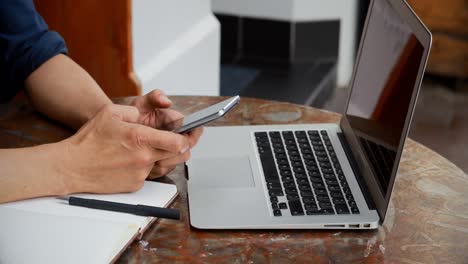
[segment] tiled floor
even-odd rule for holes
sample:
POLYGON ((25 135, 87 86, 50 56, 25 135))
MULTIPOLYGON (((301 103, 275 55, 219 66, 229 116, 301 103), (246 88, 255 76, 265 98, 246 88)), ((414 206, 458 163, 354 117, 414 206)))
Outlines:
MULTIPOLYGON (((421 90, 416 109, 410 133, 410 137, 415 140, 434 150, 454 163, 460 168, 468 173, 468 92, 456 92, 449 88, 435 83, 431 81, 425 81, 421 90)), ((348 91, 347 89, 337 89, 336 93, 330 101, 326 104, 324 108, 332 111, 341 112, 346 102, 348 91)))

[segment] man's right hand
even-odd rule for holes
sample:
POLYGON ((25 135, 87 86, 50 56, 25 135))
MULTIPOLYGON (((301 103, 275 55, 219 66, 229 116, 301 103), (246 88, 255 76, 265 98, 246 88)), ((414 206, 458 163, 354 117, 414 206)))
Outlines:
POLYGON ((175 133, 154 129, 137 123, 139 115, 137 108, 131 106, 113 105, 108 105, 99 111, 97 115, 83 126, 75 135, 61 142, 65 148, 59 167, 68 193, 85 192, 100 193, 132 192, 141 189, 155 162, 184 154, 184 162, 190 157, 188 137, 175 133))

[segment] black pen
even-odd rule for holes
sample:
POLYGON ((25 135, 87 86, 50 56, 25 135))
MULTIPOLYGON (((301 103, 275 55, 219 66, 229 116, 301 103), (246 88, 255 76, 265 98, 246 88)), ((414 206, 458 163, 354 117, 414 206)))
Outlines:
POLYGON ((172 219, 176 220, 180 220, 180 214, 179 210, 175 209, 165 208, 143 205, 137 205, 121 203, 99 200, 93 199, 89 199, 69 196, 67 197, 57 197, 57 199, 68 201, 69 205, 78 206, 96 209, 118 212, 133 214, 143 216, 150 216, 160 218, 172 219))

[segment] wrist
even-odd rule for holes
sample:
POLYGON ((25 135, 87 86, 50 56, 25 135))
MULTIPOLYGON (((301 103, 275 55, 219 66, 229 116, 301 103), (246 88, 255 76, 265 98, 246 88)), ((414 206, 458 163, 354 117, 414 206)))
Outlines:
POLYGON ((89 109, 85 115, 85 121, 83 124, 87 122, 93 118, 100 110, 106 106, 111 105, 114 103, 106 96, 104 96, 100 102, 96 104, 96 106, 91 109, 89 109))
POLYGON ((45 145, 44 146, 48 147, 50 155, 49 160, 51 160, 50 165, 50 171, 51 171, 57 187, 56 191, 56 195, 67 195, 73 193, 79 192, 79 187, 77 186, 76 175, 72 161, 73 161, 73 157, 71 152, 71 145, 68 139, 56 143, 45 145))
POLYGON ((21 149, 24 159, 28 161, 28 167, 23 174, 27 176, 25 178, 32 177, 28 186, 30 186, 30 192, 33 193, 32 197, 39 196, 57 196, 66 195, 70 192, 62 168, 63 164, 61 158, 63 156, 62 149, 63 147, 61 142, 56 143, 45 144, 29 148, 21 149))

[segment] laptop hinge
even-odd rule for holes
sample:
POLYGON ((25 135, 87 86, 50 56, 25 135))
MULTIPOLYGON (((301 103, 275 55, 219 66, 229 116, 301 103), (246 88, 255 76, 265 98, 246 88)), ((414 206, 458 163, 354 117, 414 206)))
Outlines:
POLYGON ((376 210, 376 209, 369 192, 366 184, 363 178, 362 174, 352 153, 346 138, 343 133, 340 132, 336 134, 340 140, 347 157, 352 169, 355 176, 368 206, 369 210, 376 210))

